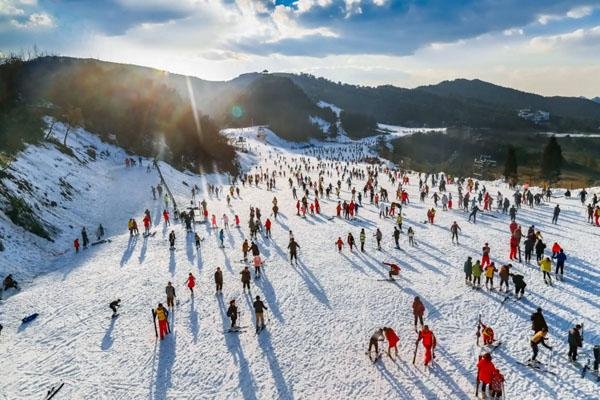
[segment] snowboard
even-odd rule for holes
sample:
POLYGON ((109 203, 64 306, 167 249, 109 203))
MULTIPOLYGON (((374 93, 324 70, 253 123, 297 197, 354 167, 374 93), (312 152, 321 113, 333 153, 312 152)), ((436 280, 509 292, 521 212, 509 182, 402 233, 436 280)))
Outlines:
POLYGON ((150 237, 154 237, 156 235, 157 231, 153 231, 153 232, 146 234, 144 232, 143 237, 145 238, 150 237))

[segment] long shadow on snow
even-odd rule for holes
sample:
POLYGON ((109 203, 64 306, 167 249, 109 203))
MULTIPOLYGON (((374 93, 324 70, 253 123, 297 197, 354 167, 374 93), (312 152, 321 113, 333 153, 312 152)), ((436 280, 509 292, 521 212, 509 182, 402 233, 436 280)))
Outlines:
POLYGON ((112 318, 109 326, 102 340, 101 346, 101 350, 104 351, 108 350, 112 345, 114 341, 113 336, 112 338, 112 333, 114 329, 116 320, 118 318, 112 318))
POLYGON ((168 250, 170 251, 169 262, 169 272, 170 272, 173 277, 175 273, 176 264, 175 251, 176 250, 168 250))
POLYGON ((328 298, 323 287, 321 285, 317 278, 314 275, 307 267, 302 260, 298 260, 298 264, 295 268, 291 268, 295 271, 302 277, 305 282, 308 289, 315 297, 319 301, 328 308, 331 309, 328 298))
POLYGON ((255 285, 261 289, 269 306, 269 309, 273 315, 279 322, 283 323, 285 322, 278 303, 276 293, 267 276, 263 270, 262 276, 258 279, 254 280, 255 285))
POLYGON ((407 399, 412 397, 411 395, 396 378, 393 373, 388 370, 383 362, 378 361, 375 364, 382 376, 389 384, 393 390, 403 398, 407 399))
POLYGON ((124 252, 120 261, 120 265, 121 267, 127 263, 133 253, 134 250, 137 243, 138 237, 139 236, 130 236, 128 240, 128 244, 126 249, 124 252))
MULTIPOLYGON (((256 400, 256 389, 254 379, 249 367, 248 362, 244 355, 238 335, 243 333, 225 333, 224 336, 226 345, 239 369, 238 374, 239 386, 241 389, 244 400, 256 400)), ((219 304, 223 325, 223 329, 227 329, 230 325, 229 319, 226 315, 226 308, 222 296, 218 295, 217 298, 219 304)))
POLYGON ((278 399, 286 400, 293 399, 293 395, 281 371, 282 370, 274 351, 271 341, 270 332, 266 329, 258 336, 259 343, 263 351, 263 353, 266 357, 269 364, 278 395, 278 399))
POLYGON ((196 312, 194 297, 192 296, 190 300, 190 311, 189 315, 190 319, 190 327, 193 338, 193 343, 196 344, 197 342, 198 334, 199 330, 198 319, 199 321, 197 310, 196 312))
MULTIPOLYGON (((451 365, 457 369, 462 376, 469 381, 472 379, 473 373, 467 370, 465 366, 457 359, 449 353, 442 347, 436 345, 436 353, 441 355, 441 356, 449 361, 451 365)), ((433 368, 433 373, 437 375, 441 375, 441 379, 451 388, 453 394, 457 394, 460 396, 457 398, 463 398, 465 399, 470 397, 457 383, 454 379, 452 379, 446 371, 442 368, 433 368)))
POLYGON ((165 339, 160 342, 159 359, 155 376, 155 381, 154 400, 163 400, 167 398, 167 392, 171 385, 171 372, 175 361, 176 351, 176 333, 173 332, 165 337, 165 339))
POLYGON ((186 247, 186 254, 187 258, 190 263, 193 263, 194 257, 194 250, 193 252, 194 244, 194 239, 192 235, 191 236, 189 232, 187 232, 185 237, 186 247))

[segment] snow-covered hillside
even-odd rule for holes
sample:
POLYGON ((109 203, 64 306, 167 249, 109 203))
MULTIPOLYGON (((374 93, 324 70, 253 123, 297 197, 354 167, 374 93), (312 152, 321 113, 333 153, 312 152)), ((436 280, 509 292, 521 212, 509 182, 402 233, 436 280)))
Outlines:
MULTIPOLYGON (((160 168, 181 209, 190 203, 193 184, 202 188, 194 203, 206 199, 210 216, 228 214, 231 225, 235 214, 241 217, 241 228, 226 230, 223 250, 218 245, 217 232, 207 224, 194 225, 203 240, 198 250, 182 224, 163 225, 163 200, 152 198, 151 187, 160 181, 156 170, 143 167, 124 168, 124 152, 80 130, 68 141, 81 163, 48 145, 29 147, 12 166, 10 172, 38 187, 26 199, 33 203, 46 197, 59 203, 45 221, 62 228, 53 244, 14 227, 3 215, 0 224, 5 237, 0 269, 22 282, 22 291, 11 290, 0 304, 0 353, 3 357, 4 377, 0 382, 0 399, 41 398, 50 386, 66 383, 56 399, 469 399, 475 395, 475 363, 481 350, 476 343, 477 315, 494 329, 502 344, 493 354, 495 364, 505 376, 506 398, 537 399, 598 399, 598 384, 589 372, 582 380, 579 369, 567 362, 566 332, 576 323, 585 323, 585 341, 580 360, 586 361, 592 344, 599 344, 600 297, 597 236, 599 228, 587 223, 585 209, 577 199, 566 199, 558 189, 551 203, 519 209, 517 220, 525 230, 533 223, 549 246, 557 240, 568 255, 565 281, 545 286, 538 266, 513 263, 528 283, 524 300, 516 301, 497 291, 473 290, 464 283, 463 264, 467 256, 480 259, 483 243, 490 242, 492 259, 498 266, 509 261, 509 217, 493 210, 478 216, 477 224, 467 223, 467 214, 456 207, 457 185, 446 186, 455 199, 455 208, 446 212, 438 208, 434 224, 425 224, 426 210, 434 205, 431 198, 419 203, 418 174, 410 174, 410 204, 405 207, 400 249, 393 247, 394 218, 380 218, 379 210, 365 197, 356 219, 333 218, 338 198, 320 199, 322 215, 299 217, 288 181, 293 167, 316 182, 322 169, 323 186, 342 180, 341 200, 350 200, 351 194, 338 168, 365 170, 366 166, 352 161, 371 154, 370 142, 289 144, 267 130, 264 140, 257 140, 257 127, 226 132, 231 138, 243 136, 245 152, 238 156, 249 173, 276 173, 276 188, 268 191, 265 183, 238 185, 241 195, 232 197, 230 207, 223 196, 209 195, 207 185, 214 184, 229 190, 229 177, 183 174, 162 163, 160 168), (241 291, 242 241, 249 236, 247 219, 251 205, 273 220, 272 239, 260 234, 257 243, 265 263, 263 277, 251 281, 251 296, 241 291), (416 365, 411 364, 416 340, 411 303, 419 295, 426 307, 425 320, 439 339, 434 367, 425 370, 420 346, 416 365), (554 374, 537 371, 516 362, 530 358, 531 313, 541 306, 550 329, 549 342, 555 353, 542 348, 538 357, 554 374), (374 364, 365 354, 370 336, 381 326, 393 327, 401 338, 396 361, 384 356, 374 364), (163 342, 155 338, 151 309, 165 300, 165 284, 173 281, 180 303, 170 315, 172 332, 163 342), (74 254, 70 245, 84 224, 92 237, 99 222, 104 225, 111 241, 74 254), (144 209, 150 210, 155 237, 129 237, 127 219, 136 218, 140 227, 144 209), (352 232, 357 241, 361 227, 366 230, 366 252, 337 251, 334 242, 352 232), (268 308, 266 330, 255 336, 252 301, 259 294, 268 308), (244 333, 228 333, 227 304, 236 298, 244 333), (287 246, 291 229, 300 246, 298 265, 290 265, 287 246), (218 266, 224 271, 223 295, 215 295, 213 273, 218 266), (403 269, 395 282, 386 281, 388 269, 381 262, 394 262, 403 269), (73 187, 70 201, 59 194, 58 181, 62 176, 73 187), (460 245, 451 244, 449 228, 454 220, 461 226, 460 245), (191 271, 198 279, 194 298, 183 284, 191 271), (119 297, 122 301, 119 318, 111 319, 108 304, 119 297), (377 250, 373 235, 378 227, 383 233, 382 251, 377 250), (555 203, 562 207, 558 225, 550 224, 555 203), (278 199, 280 215, 275 221, 270 213, 274 196, 278 199), (170 251, 167 237, 171 228, 176 234, 176 251, 170 251), (415 229, 416 247, 408 246, 407 227, 415 229), (21 318, 35 312, 40 316, 30 324, 21 324, 21 318), (83 157, 92 144, 96 150, 96 160, 83 157), (350 161, 331 162, 326 156, 350 161), (316 156, 326 163, 319 168, 316 156)), ((490 193, 512 194, 505 183, 482 181, 490 193)), ((378 181, 394 199, 396 186, 381 172, 378 181)), ((366 181, 354 177, 352 184, 360 192, 366 181)))

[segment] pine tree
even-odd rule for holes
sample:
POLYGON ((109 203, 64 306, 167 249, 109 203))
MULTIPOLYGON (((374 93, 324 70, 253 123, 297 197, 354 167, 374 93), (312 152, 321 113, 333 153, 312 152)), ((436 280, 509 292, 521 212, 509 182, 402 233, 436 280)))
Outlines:
POLYGON ((516 148, 512 145, 507 146, 507 152, 505 164, 504 169, 504 176, 507 181, 513 184, 515 184, 518 178, 518 173, 517 171, 518 167, 516 155, 516 148))
POLYGON ((555 136, 552 136, 544 148, 541 160, 541 170, 542 176, 552 182, 557 181, 561 173, 562 159, 562 150, 555 136))

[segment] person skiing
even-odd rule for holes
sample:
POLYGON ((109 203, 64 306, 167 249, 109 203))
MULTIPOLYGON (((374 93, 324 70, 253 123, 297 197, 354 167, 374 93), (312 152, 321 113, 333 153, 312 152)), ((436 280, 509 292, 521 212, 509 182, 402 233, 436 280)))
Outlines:
POLYGON ((97 239, 98 241, 102 239, 102 238, 105 234, 105 232, 104 228, 102 224, 99 224, 98 228, 96 232, 97 239))
POLYGON ((85 227, 83 227, 81 232, 82 238, 82 244, 84 248, 87 248, 89 243, 89 240, 87 232, 85 227))
POLYGON ((361 228, 360 234, 359 237, 361 245, 361 252, 363 252, 365 251, 364 248, 366 238, 366 234, 364 228, 361 228))
POLYGON ((216 292, 218 293, 222 293, 223 283, 223 275, 221 270, 218 266, 214 274, 214 278, 216 287, 216 292))
POLYGON ((547 331, 548 327, 544 317, 542 313, 542 308, 538 307, 535 313, 532 314, 530 320, 531 318, 532 324, 532 329, 535 333, 536 332, 540 331, 545 328, 547 331))
POLYGON ((503 398, 503 384, 505 380, 503 376, 498 369, 494 369, 492 373, 491 380, 490 385, 489 383, 490 395, 491 399, 495 399, 499 400, 503 398))
POLYGON ((577 352, 579 347, 582 347, 583 343, 583 339, 580 331, 582 327, 579 323, 575 327, 570 330, 569 329, 568 338, 569 351, 568 354, 569 360, 574 362, 577 358, 577 352))
POLYGON ((524 276, 520 274, 516 274, 510 273, 509 274, 512 278, 513 283, 515 286, 515 295, 516 299, 521 299, 524 294, 525 289, 527 285, 524 281, 524 276))
POLYGON ((247 239, 245 239, 242 245, 243 259, 244 262, 247 262, 247 255, 249 251, 250 247, 247 239))
POLYGON ((231 322, 231 326, 230 329, 235 329, 236 327, 236 323, 238 315, 238 310, 236 305, 235 300, 231 300, 226 315, 230 318, 231 322))
POLYGON ((250 293, 250 287, 251 275, 249 270, 247 266, 245 266, 243 270, 240 272, 241 276, 241 280, 243 284, 243 292, 247 288, 250 293))
POLYGON ((475 225, 476 221, 477 212, 480 211, 477 205, 474 205, 470 214, 469 215, 468 220, 470 223, 471 219, 472 218, 473 218, 473 222, 475 225))
POLYGON ((476 260, 475 264, 473 264, 472 270, 473 282, 473 286, 474 288, 477 283, 477 288, 481 288, 481 280, 482 268, 479 260, 476 260))
POLYGON ((220 243, 220 247, 222 248, 226 247, 224 245, 224 230, 225 229, 221 228, 218 235, 219 241, 220 243))
POLYGON ((552 347, 546 344, 548 329, 546 326, 539 331, 536 332, 531 339, 530 343, 533 353, 531 359, 529 360, 531 364, 534 364, 538 361, 536 360, 539 350, 539 344, 541 344, 548 349, 552 351, 552 347))
POLYGON ((17 281, 13 278, 12 274, 8 274, 4 279, 3 284, 4 290, 7 290, 11 288, 18 290, 18 286, 17 281))
POLYGON ((384 327, 383 330, 384 335, 388 342, 388 349, 387 353, 389 357, 393 359, 392 355, 391 354, 391 349, 395 349, 395 357, 396 355, 397 357, 398 353, 397 345, 399 341, 399 338, 396 333, 392 328, 388 327, 384 327))
POLYGON ((552 263, 549 257, 546 257, 545 259, 538 261, 538 265, 539 265, 541 270, 543 273, 544 282, 551 285, 552 284, 551 273, 552 267, 552 263))
POLYGON ((553 214, 552 222, 553 224, 557 224, 558 218, 561 210, 558 204, 554 207, 553 214))
POLYGON ((175 289, 172 285, 173 284, 169 281, 165 289, 167 300, 167 307, 172 308, 174 307, 174 300, 176 296, 175 289))
POLYGON ((563 249, 560 249, 558 253, 554 256, 552 257, 556 259, 556 264, 555 275, 558 280, 559 278, 559 273, 561 282, 563 279, 563 275, 565 262, 567 258, 565 254, 563 249))
POLYGON ((198 249, 200 247, 202 239, 200 237, 196 231, 194 234, 195 247, 198 249))
POLYGON ((255 276, 256 278, 260 277, 261 273, 261 267, 263 263, 261 258, 260 255, 257 255, 253 256, 253 263, 255 270, 255 276))
POLYGON ((121 299, 118 299, 113 301, 109 304, 109 308, 113 311, 112 318, 114 318, 118 315, 118 311, 117 311, 120 306, 121 299))
POLYGON ((493 372, 497 369, 496 368, 493 363, 491 353, 488 352, 478 357, 479 359, 477 365, 477 384, 481 383, 482 399, 486 399, 486 391, 487 387, 491 384, 493 372))
POLYGON ((268 309, 261 300, 259 295, 257 295, 253 304, 254 310, 255 310, 256 326, 256 332, 258 333, 263 330, 265 326, 264 321, 264 310, 268 310, 268 309))
POLYGON ((381 250, 381 247, 382 233, 378 227, 376 230, 376 232, 374 235, 376 239, 377 245, 377 249, 380 250, 381 250))
POLYGON ((267 218, 264 225, 265 226, 265 230, 266 236, 267 238, 271 238, 271 228, 272 224, 269 218, 267 218))
POLYGON ((411 246, 415 246, 414 235, 414 231, 412 227, 409 227, 407 233, 409 240, 409 245, 411 246))
POLYGON ((76 238, 73 243, 74 247, 76 253, 78 253, 80 246, 79 240, 80 239, 76 238))
POLYGON ((396 249, 400 249, 399 242, 400 232, 398 228, 396 227, 394 227, 393 238, 394 238, 395 246, 396 249))
POLYGON ((452 236, 452 241, 453 245, 455 240, 456 240, 456 244, 459 244, 459 241, 458 232, 462 230, 461 229, 457 223, 458 222, 454 221, 450 228, 450 229, 452 236))
POLYGON ((291 237, 288 246, 288 248, 290 252, 290 261, 291 265, 294 260, 295 260, 296 266, 298 262, 297 255, 297 249, 300 248, 299 244, 297 243, 293 237, 291 237))
POLYGON ((185 283, 189 289, 192 297, 194 295, 193 290, 195 286, 196 279, 190 271, 188 278, 185 283))
POLYGON ((368 353, 369 357, 371 357, 371 352, 373 347, 374 347, 377 358, 379 355, 379 341, 384 341, 383 329, 379 328, 370 338, 369 342, 368 353))
POLYGON ((158 320, 159 332, 160 338, 162 341, 168 333, 169 329, 168 328, 168 310, 164 307, 162 303, 159 303, 155 311, 155 315, 158 320))
POLYGON ((343 246, 344 243, 340 236, 338 239, 335 243, 335 244, 337 247, 339 252, 341 253, 343 246))
POLYGON ((472 274, 473 268, 471 255, 470 257, 469 255, 463 266, 463 268, 465 275, 465 283, 468 285, 472 284, 472 274))
POLYGON ((545 247, 546 249, 546 244, 540 239, 537 239, 536 243, 535 244, 536 260, 538 263, 542 260, 544 252, 545 247))
POLYGON ((415 296, 414 301, 413 299, 412 307, 414 319, 414 323, 415 331, 417 331, 417 322, 419 322, 422 328, 424 324, 423 320, 423 316, 425 311, 425 307, 421 300, 419 296, 415 296))
POLYGON ((168 241, 169 239, 170 249, 173 250, 175 249, 175 233, 173 229, 169 234, 168 241))
POLYGON ((417 344, 422 341, 422 343, 425 349, 424 361, 424 365, 428 366, 431 361, 433 357, 433 352, 436 346, 436 338, 433 332, 429 329, 428 325, 424 325, 422 330, 419 333, 417 341, 417 344))

